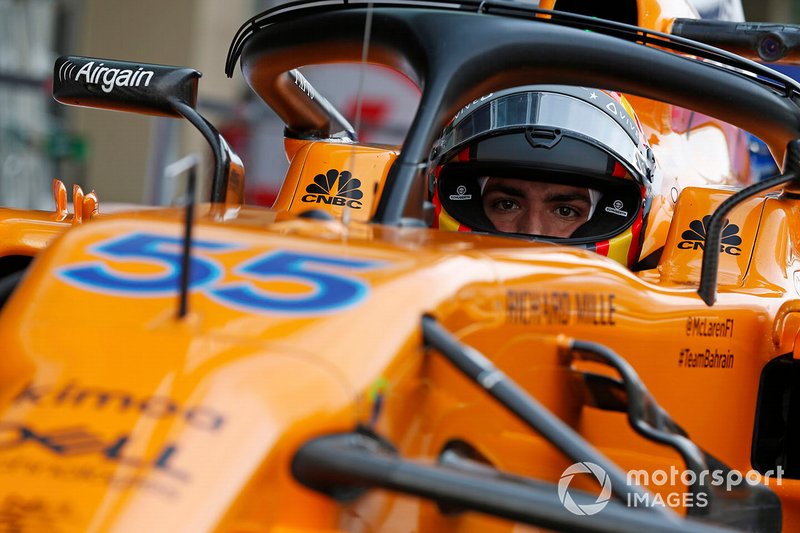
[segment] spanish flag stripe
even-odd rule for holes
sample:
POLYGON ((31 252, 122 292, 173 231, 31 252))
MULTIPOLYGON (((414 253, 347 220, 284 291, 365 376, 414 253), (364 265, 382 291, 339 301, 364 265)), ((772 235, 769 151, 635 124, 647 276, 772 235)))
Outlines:
POLYGON ((631 246, 632 236, 630 229, 608 241, 609 250, 607 256, 624 265, 628 265, 628 253, 631 246))

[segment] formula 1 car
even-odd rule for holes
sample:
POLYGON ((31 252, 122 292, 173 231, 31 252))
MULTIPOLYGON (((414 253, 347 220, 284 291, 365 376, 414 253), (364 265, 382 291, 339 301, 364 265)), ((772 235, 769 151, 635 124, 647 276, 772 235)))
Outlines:
POLYGON ((62 103, 185 118, 209 141, 214 159, 210 203, 99 215, 97 198, 76 188, 70 214, 63 185, 55 183, 55 212, 0 209, 0 526, 3 531, 506 531, 533 528, 574 531, 791 531, 800 519, 800 345, 800 188, 800 84, 738 55, 668 32, 692 11, 679 2, 621 2, 606 18, 561 11, 501 0, 385 2, 292 2, 247 20, 232 43, 226 68, 231 76, 238 62, 249 85, 286 122, 286 152, 292 164, 272 209, 243 205, 244 168, 225 140, 195 109, 199 73, 193 69, 70 56, 56 60, 53 95, 62 103), (615 247, 588 249, 503 235, 432 229, 428 160, 435 141, 457 111, 491 92, 528 83, 597 87, 630 95, 664 174, 641 234, 642 258, 630 269, 614 259, 615 247), (363 61, 400 71, 422 89, 421 101, 402 148, 359 144, 352 127, 296 69, 322 63, 363 61), (736 132, 741 128, 766 142, 784 172, 752 184, 736 132))

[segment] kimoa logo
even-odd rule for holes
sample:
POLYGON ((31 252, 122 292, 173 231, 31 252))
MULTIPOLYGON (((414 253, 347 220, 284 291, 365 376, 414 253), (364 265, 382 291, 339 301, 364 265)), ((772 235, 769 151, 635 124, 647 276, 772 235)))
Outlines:
MULTIPOLYGON (((677 244, 678 249, 691 250, 704 249, 710 215, 706 215, 700 220, 693 220, 689 225, 689 229, 684 231, 681 236, 683 240, 677 244)), ((738 225, 732 224, 726 219, 724 223, 721 240, 720 253, 724 253, 735 256, 741 255, 742 251, 738 246, 742 243, 741 237, 737 235, 739 229, 738 225)))
POLYGON ((165 396, 155 396, 139 395, 122 389, 88 386, 71 381, 63 385, 41 384, 29 383, 12 401, 15 406, 52 408, 89 409, 112 412, 119 414, 134 413, 144 417, 158 419, 175 417, 183 419, 188 425, 194 428, 212 432, 222 427, 225 422, 225 415, 213 408, 202 405, 184 405, 178 401, 165 396))
POLYGON ((86 83, 99 84, 104 92, 109 93, 116 87, 130 87, 149 86, 155 72, 140 67, 136 70, 105 67, 104 63, 96 64, 95 60, 80 66, 67 59, 59 69, 58 76, 60 81, 73 80, 77 82, 82 81, 86 83))
POLYGON ((306 194, 300 200, 307 203, 322 203, 331 205, 344 206, 354 209, 362 209, 362 202, 358 201, 364 196, 360 189, 361 181, 353 177, 349 171, 339 171, 335 169, 329 169, 326 174, 319 174, 314 177, 314 183, 309 184, 306 188, 306 194))

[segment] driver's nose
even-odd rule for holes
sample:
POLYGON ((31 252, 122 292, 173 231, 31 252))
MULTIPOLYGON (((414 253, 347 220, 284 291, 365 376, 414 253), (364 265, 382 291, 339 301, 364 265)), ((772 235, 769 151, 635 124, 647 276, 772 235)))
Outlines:
POLYGON ((521 217, 517 220, 517 227, 516 232, 519 233, 533 235, 544 235, 545 227, 540 213, 532 210, 527 213, 527 216, 521 217))

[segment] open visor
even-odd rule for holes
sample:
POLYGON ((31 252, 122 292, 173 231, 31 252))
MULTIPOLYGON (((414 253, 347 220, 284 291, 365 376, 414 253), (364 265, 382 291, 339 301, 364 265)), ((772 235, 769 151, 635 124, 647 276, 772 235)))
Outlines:
POLYGON ((539 171, 517 166, 481 163, 454 162, 444 166, 439 176, 437 193, 443 209, 455 220, 475 231, 491 233, 503 233, 546 240, 555 240, 569 244, 588 244, 610 239, 627 229, 638 217, 642 207, 642 190, 629 173, 624 177, 586 179, 585 175, 539 171), (558 223, 563 213, 577 208, 583 217, 578 224, 572 225, 567 233, 510 229, 503 227, 502 216, 498 217, 498 207, 506 204, 520 210, 519 216, 558 223), (590 201, 556 200, 567 195, 582 196, 590 201), (549 195, 551 200, 543 201, 549 195))
MULTIPOLYGON (((538 86, 533 90, 498 96, 487 102, 470 112, 466 108, 460 112, 446 129, 435 151, 445 159, 452 150, 482 136, 501 134, 509 130, 527 130, 534 138, 538 130, 545 132, 569 132, 570 136, 586 139, 603 147, 634 174, 642 178, 650 178, 652 171, 652 163, 643 157, 636 123, 622 105, 601 90, 576 87, 558 87, 559 93, 548 91, 548 86, 538 86)), ((548 141, 546 133, 540 143, 545 148, 548 141)))

